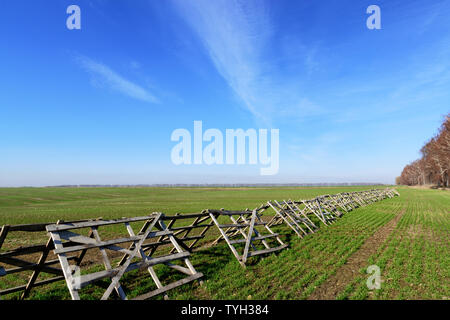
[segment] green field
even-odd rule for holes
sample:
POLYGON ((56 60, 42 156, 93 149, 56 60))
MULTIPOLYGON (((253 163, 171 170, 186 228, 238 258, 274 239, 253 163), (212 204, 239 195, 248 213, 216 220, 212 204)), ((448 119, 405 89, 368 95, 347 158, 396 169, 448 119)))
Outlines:
MULTIPOLYGON (((291 248, 264 258, 253 258, 246 269, 242 268, 224 243, 192 253, 191 260, 197 270, 205 274, 203 287, 195 283, 183 286, 169 292, 171 299, 403 299, 448 299, 450 295, 450 252, 449 248, 450 214, 450 191, 430 190, 401 187, 397 189, 402 196, 381 201, 355 210, 346 214, 329 228, 321 224, 319 232, 300 240, 285 224, 272 229, 281 234, 283 239, 291 248), (366 285, 367 278, 366 269, 370 265, 380 266, 382 283, 380 290, 369 290, 366 285)), ((356 187, 308 188, 281 187, 271 188, 40 188, 0 189, 0 224, 19 224, 102 217, 105 219, 145 215, 157 211, 169 214, 198 212, 203 209, 236 209, 253 208, 268 200, 311 198, 321 194, 370 189, 370 187, 356 187)), ((155 287, 144 271, 129 272, 121 282, 130 297, 144 293, 155 287)), ((31 299, 70 299, 63 281, 32 290, 31 299)), ((15 239, 9 237, 2 250, 45 240, 45 234, 41 239, 19 234, 15 239)), ((0 289, 21 283, 18 274, 0 277, 0 289)), ((156 268, 161 281, 179 279, 166 266, 156 268)), ((102 291, 90 286, 84 289, 82 297, 86 299, 98 298, 102 291)), ((18 296, 13 294, 3 298, 14 299, 18 296)))

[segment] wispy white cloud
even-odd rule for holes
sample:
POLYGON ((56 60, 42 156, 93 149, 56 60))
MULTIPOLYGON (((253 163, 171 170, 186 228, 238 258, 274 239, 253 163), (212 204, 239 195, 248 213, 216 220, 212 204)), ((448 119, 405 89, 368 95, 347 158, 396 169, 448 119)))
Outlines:
POLYGON ((95 83, 99 83, 128 96, 132 98, 150 103, 159 103, 158 99, 147 89, 134 83, 120 75, 106 65, 95 61, 85 56, 78 56, 76 59, 78 63, 92 75, 92 79, 95 83))
MULTIPOLYGON (((298 115, 302 113, 301 105, 305 105, 306 98, 302 95, 298 79, 291 79, 287 81, 280 76, 277 60, 268 55, 274 30, 269 13, 268 2, 248 0, 217 0, 213 1, 203 0, 188 1, 182 0, 172 0, 175 8, 187 23, 196 33, 206 49, 207 53, 217 70, 234 92, 242 101, 245 107, 258 119, 267 122, 284 113, 290 113, 295 107, 298 115)), ((310 108, 315 104, 307 103, 310 108)), ((312 110, 305 110, 309 115, 312 110)))

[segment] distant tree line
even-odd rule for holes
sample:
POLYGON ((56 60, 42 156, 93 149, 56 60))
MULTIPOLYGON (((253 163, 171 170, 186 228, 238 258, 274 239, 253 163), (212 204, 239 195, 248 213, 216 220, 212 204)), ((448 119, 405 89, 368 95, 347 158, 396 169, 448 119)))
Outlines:
POLYGON ((316 187, 314 186, 323 187, 355 186, 382 186, 386 184, 381 183, 365 182, 361 182, 351 183, 346 182, 344 183, 255 183, 251 184, 240 183, 230 184, 232 183, 224 184, 145 184, 127 185, 113 184, 103 185, 93 184, 71 185, 65 185, 45 186, 48 188, 123 188, 130 187, 128 188, 147 187, 215 187, 282 187, 316 187))
POLYGON ((449 187, 450 185, 449 179, 450 171, 450 112, 446 117, 437 134, 428 141, 420 150, 422 157, 419 159, 405 166, 400 176, 396 180, 396 184, 409 185, 435 184, 438 186, 449 187))

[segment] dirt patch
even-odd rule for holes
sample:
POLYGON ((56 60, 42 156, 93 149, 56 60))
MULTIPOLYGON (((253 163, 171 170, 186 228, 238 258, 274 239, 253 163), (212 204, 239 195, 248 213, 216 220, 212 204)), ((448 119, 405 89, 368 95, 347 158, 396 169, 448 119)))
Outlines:
POLYGON ((420 185, 408 186, 409 188, 418 189, 422 189, 420 190, 427 189, 433 189, 437 190, 450 191, 450 188, 446 187, 439 187, 436 185, 428 184, 426 185, 420 185))
POLYGON ((308 300, 330 300, 335 299, 338 294, 344 290, 348 283, 352 281, 355 277, 359 275, 359 270, 364 267, 367 267, 367 260, 371 255, 376 253, 379 247, 389 236, 396 227, 398 222, 405 212, 405 208, 386 224, 377 230, 372 236, 368 238, 358 251, 351 255, 347 262, 338 269, 334 275, 329 278, 317 288, 315 290, 308 298, 308 300))

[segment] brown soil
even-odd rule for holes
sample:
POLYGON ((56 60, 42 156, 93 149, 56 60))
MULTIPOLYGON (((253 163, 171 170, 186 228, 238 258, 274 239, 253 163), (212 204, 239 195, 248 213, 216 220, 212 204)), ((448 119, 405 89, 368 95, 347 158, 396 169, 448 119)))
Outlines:
POLYGON ((394 218, 375 232, 372 236, 367 239, 360 249, 350 256, 347 262, 338 269, 336 273, 329 278, 317 288, 315 290, 308 298, 308 300, 330 300, 335 299, 338 294, 343 291, 349 282, 359 275, 359 270, 364 267, 367 267, 367 260, 371 255, 376 253, 379 247, 389 236, 394 229, 395 229, 398 222, 405 212, 405 208, 400 212, 394 218))
POLYGON ((450 188, 443 187, 439 187, 436 185, 431 184, 427 184, 425 185, 420 185, 408 186, 409 188, 418 189, 435 189, 447 191, 450 191, 450 188))

